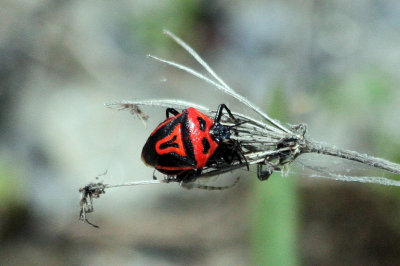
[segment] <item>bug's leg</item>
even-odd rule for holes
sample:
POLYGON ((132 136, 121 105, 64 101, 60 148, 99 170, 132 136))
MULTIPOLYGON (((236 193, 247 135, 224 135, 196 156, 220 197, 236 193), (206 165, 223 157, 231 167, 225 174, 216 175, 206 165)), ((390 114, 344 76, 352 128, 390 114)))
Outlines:
POLYGON ((197 177, 201 174, 202 170, 203 169, 197 169, 193 170, 189 170, 185 171, 182 173, 177 175, 174 181, 182 183, 186 183, 191 182, 197 179, 197 177))
POLYGON ((166 118, 169 118, 170 113, 171 114, 175 116, 179 114, 179 113, 176 109, 172 108, 167 108, 166 111, 166 118))
POLYGON ((179 178, 177 177, 179 176, 174 177, 176 176, 171 176, 169 175, 165 177, 164 180, 165 183, 176 182, 180 182, 179 178))
POLYGON ((191 182, 197 179, 197 177, 201 175, 202 171, 202 169, 200 168, 189 172, 186 177, 184 181, 185 182, 191 182))
POLYGON ((239 141, 233 141, 230 157, 226 156, 223 157, 226 162, 230 164, 236 159, 242 164, 243 162, 244 161, 247 167, 247 170, 249 170, 249 165, 247 160, 245 156, 241 145, 239 141))
POLYGON ((245 163, 248 171, 249 171, 249 165, 247 160, 241 147, 241 144, 237 141, 235 141, 233 145, 232 150, 231 157, 224 157, 224 159, 226 162, 230 164, 236 159, 238 160, 240 164, 245 163))
POLYGON ((263 169, 263 163, 258 163, 257 166, 257 176, 260 181, 264 181, 268 179, 272 174, 273 172, 273 168, 270 166, 268 164, 266 169, 263 169))
POLYGON ((157 178, 155 174, 156 170, 154 168, 153 175, 153 180, 157 180, 157 178))
POLYGON ((244 153, 241 146, 240 142, 236 141, 235 142, 235 146, 234 151, 235 149, 235 154, 238 158, 238 160, 239 160, 241 164, 243 158, 246 165, 248 172, 249 170, 249 164, 245 156, 244 157, 244 153))
POLYGON ((275 170, 281 170, 279 167, 280 164, 281 166, 281 158, 282 157, 278 156, 276 161, 271 162, 270 159, 266 158, 265 161, 257 164, 257 176, 260 181, 262 181, 266 180, 272 175, 275 170), (267 166, 265 170, 263 170, 263 165, 267 166))
POLYGON ((198 176, 202 173, 202 169, 200 167, 198 170, 197 168, 196 175, 197 176, 198 176))
POLYGON ((236 118, 233 115, 228 107, 224 104, 220 104, 218 107, 215 118, 214 117, 214 122, 217 123, 219 123, 221 119, 222 115, 223 108, 224 109, 225 109, 231 119, 235 122, 236 122, 236 118))
POLYGON ((246 157, 245 157, 241 148, 240 148, 238 153, 239 155, 239 160, 242 164, 240 157, 241 157, 243 158, 246 165, 246 167, 249 172, 250 168, 249 170, 249 164, 246 157))

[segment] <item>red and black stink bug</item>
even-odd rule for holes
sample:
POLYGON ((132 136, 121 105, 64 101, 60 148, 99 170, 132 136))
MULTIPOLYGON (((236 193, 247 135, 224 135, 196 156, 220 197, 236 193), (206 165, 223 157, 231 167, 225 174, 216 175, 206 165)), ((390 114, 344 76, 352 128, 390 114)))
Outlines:
POLYGON ((201 173, 204 167, 209 166, 219 167, 217 165, 222 161, 229 164, 236 159, 241 162, 244 158, 241 152, 240 145, 235 141, 230 139, 231 127, 221 124, 222 111, 226 110, 231 120, 237 125, 237 121, 225 104, 220 104, 213 120, 193 107, 185 109, 180 113, 176 110, 172 108, 166 108, 166 120, 159 125, 151 134, 144 146, 142 152, 142 160, 148 165, 169 176, 177 176, 169 180, 188 182, 197 178, 201 173), (171 113, 174 117, 168 117, 171 113))

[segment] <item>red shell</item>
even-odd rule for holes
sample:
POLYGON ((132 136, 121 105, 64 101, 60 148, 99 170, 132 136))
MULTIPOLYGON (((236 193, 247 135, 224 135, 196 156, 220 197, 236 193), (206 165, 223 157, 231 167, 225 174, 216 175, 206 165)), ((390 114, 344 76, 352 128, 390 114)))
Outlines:
POLYGON ((168 118, 159 125, 151 134, 143 148, 142 153, 142 160, 147 164, 166 174, 173 175, 180 174, 189 170, 200 169, 204 167, 219 145, 210 135, 210 130, 214 123, 208 116, 193 108, 189 108, 184 110, 176 116, 168 118))

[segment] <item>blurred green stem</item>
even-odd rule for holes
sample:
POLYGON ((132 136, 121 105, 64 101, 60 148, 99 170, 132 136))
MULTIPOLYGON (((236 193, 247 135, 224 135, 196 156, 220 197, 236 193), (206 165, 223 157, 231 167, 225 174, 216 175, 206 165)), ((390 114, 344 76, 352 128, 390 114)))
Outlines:
MULTIPOLYGON (((274 173, 268 180, 261 183, 260 181, 254 181, 252 200, 253 207, 252 212, 251 252, 251 259, 254 265, 299 265, 297 246, 298 212, 296 186, 294 180, 290 178, 281 177, 278 173, 274 173)), ((287 121, 282 114, 287 114, 287 110, 281 107, 287 106, 282 95, 282 91, 279 87, 275 92, 274 98, 268 112, 271 116, 287 121)))

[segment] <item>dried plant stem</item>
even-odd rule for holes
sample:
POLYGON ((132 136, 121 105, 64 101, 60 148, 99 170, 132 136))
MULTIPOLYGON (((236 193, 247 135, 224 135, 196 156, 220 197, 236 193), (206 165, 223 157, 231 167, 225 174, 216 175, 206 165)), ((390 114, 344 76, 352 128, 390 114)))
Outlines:
MULTIPOLYGON (((195 178, 207 178, 256 164, 261 171, 263 165, 268 168, 268 174, 280 169, 280 166, 287 166, 300 155, 306 153, 317 153, 354 161, 400 175, 400 165, 389 161, 353 151, 341 149, 334 146, 308 139, 305 135, 307 130, 305 125, 289 126, 283 125, 278 121, 271 118, 258 107, 229 87, 195 51, 179 38, 169 31, 163 31, 190 54, 208 73, 208 77, 188 67, 175 62, 150 55, 151 58, 184 71, 199 78, 242 103, 264 119, 258 120, 236 112, 232 112, 235 117, 235 122, 225 115, 220 123, 231 127, 231 139, 236 140, 240 144, 245 161, 239 160, 226 165, 202 168, 203 172, 195 178)), ((170 176, 160 180, 138 181, 111 185, 100 182, 96 183, 91 183, 80 189, 81 197, 80 204, 81 208, 80 215, 80 220, 96 227, 87 220, 87 214, 93 211, 93 199, 105 193, 105 189, 119 187, 176 182, 180 182, 181 186, 189 189, 194 188, 217 190, 229 188, 235 185, 240 180, 238 179, 231 185, 219 187, 212 187, 199 184, 192 181, 185 183, 170 176)), ((138 106, 155 106, 169 108, 185 109, 191 106, 212 117, 216 112, 207 107, 201 106, 195 103, 172 99, 153 100, 124 101, 105 104, 109 107, 119 110, 127 110, 136 115, 145 123, 148 117, 138 106)), ((364 176, 359 177, 349 176, 332 173, 321 167, 304 166, 321 173, 311 175, 311 177, 332 179, 341 181, 371 183, 392 186, 400 186, 400 181, 379 177, 372 177, 364 176)))
MULTIPOLYGON (((195 103, 185 101, 172 99, 162 99, 158 100, 149 100, 129 101, 125 100, 125 101, 106 103, 105 104, 106 107, 118 110, 126 110, 130 111, 134 114, 136 114, 137 108, 139 106, 154 106, 166 108, 170 108, 185 109, 191 107, 195 108, 202 112, 210 114, 215 114, 215 111, 203 106, 199 105, 195 103)), ((236 112, 232 112, 234 116, 244 121, 248 122, 240 127, 248 130, 254 129, 254 126, 261 129, 271 131, 271 135, 274 131, 276 136, 282 136, 282 134, 286 134, 287 130, 284 131, 272 125, 266 124, 248 116, 236 112)), ((258 130, 253 130, 254 133, 257 134, 258 130)))
POLYGON ((179 45, 183 48, 202 66, 203 66, 206 71, 218 81, 217 83, 190 68, 172 61, 162 59, 149 55, 154 59, 173 66, 177 68, 187 72, 202 79, 218 88, 247 106, 266 120, 278 128, 285 132, 290 133, 290 130, 283 126, 277 121, 271 118, 258 107, 252 103, 247 99, 235 91, 226 84, 213 70, 191 47, 178 37, 172 33, 165 29, 163 33, 170 37, 179 45))
MULTIPOLYGON (((170 37, 179 45, 187 51, 216 81, 214 81, 194 70, 188 67, 175 62, 155 57, 152 58, 187 72, 204 80, 218 89, 238 100, 260 115, 271 124, 267 126, 265 123, 253 119, 249 120, 247 124, 242 125, 238 130, 242 135, 236 138, 244 144, 254 145, 255 151, 246 155, 247 158, 258 158, 278 152, 272 148, 278 144, 282 144, 283 140, 295 139, 296 145, 289 142, 293 160, 299 155, 303 153, 316 153, 328 155, 358 162, 391 172, 400 175, 400 165, 389 161, 353 151, 340 149, 333 146, 314 141, 305 137, 306 129, 304 125, 304 132, 297 132, 282 125, 277 121, 271 118, 243 96, 237 93, 226 84, 200 56, 191 47, 178 37, 169 31, 164 30, 165 34, 170 37)), ((242 120, 250 119, 247 117, 241 117, 242 120)), ((251 161, 250 164, 255 163, 255 161, 251 161)))
MULTIPOLYGON (((341 158, 362 163, 363 164, 388 171, 392 173, 400 175, 400 165, 383 159, 349 150, 341 149, 334 146, 306 138, 300 134, 288 134, 280 129, 253 119, 238 113, 234 113, 239 120, 247 122, 237 127, 238 136, 232 136, 232 139, 239 140, 244 147, 251 146, 253 150, 245 155, 250 165, 262 162, 264 157, 278 154, 285 151, 289 151, 289 148, 279 149, 275 149, 279 142, 286 138, 297 137, 299 141, 299 150, 295 157, 304 153, 317 153, 341 158)), ((207 108, 193 103, 181 101, 165 99, 165 100, 129 101, 108 104, 105 106, 122 110, 136 110, 137 106, 143 105, 145 106, 174 107, 184 109, 193 106, 207 113, 211 114, 214 112, 207 108)))
POLYGON ((144 181, 140 181, 128 182, 120 184, 110 185, 111 184, 106 184, 105 183, 104 188, 112 188, 128 186, 144 185, 153 184, 157 184, 168 183, 164 181, 166 180, 146 180, 144 181))
POLYGON ((302 153, 315 153, 327 155, 341 158, 362 163, 363 164, 388 171, 398 175, 400 175, 400 165, 389 161, 384 159, 374 157, 366 154, 362 154, 355 151, 347 150, 335 147, 335 146, 308 139, 305 142, 305 146, 301 149, 302 153))

